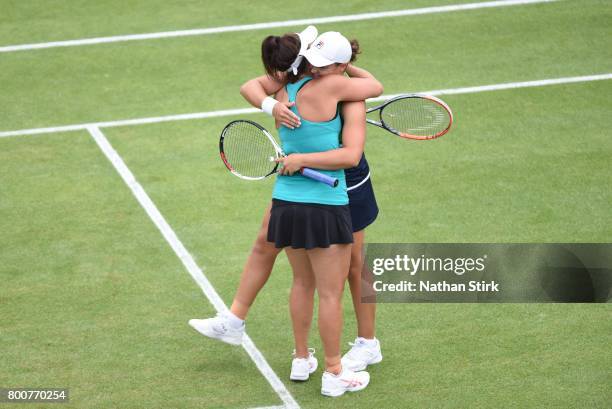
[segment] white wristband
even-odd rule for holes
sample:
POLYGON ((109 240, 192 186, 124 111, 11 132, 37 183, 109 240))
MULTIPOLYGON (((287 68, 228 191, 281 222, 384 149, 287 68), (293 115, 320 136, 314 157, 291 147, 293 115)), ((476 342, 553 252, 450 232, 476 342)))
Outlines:
POLYGON ((278 101, 273 98, 268 96, 262 102, 261 107, 262 111, 266 113, 271 116, 272 116, 272 112, 274 107, 279 101, 278 101))

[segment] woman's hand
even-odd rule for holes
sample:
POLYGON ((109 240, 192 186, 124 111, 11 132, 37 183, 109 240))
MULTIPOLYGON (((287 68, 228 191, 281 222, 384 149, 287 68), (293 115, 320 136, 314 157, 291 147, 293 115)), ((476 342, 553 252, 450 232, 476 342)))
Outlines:
POLYGON ((303 166, 302 159, 300 154, 292 154, 275 160, 282 165, 281 169, 278 171, 282 175, 292 175, 300 170, 303 166))
POLYGON ((359 72, 353 64, 349 63, 348 63, 346 67, 345 73, 350 77, 356 77, 359 72))
POLYGON ((275 119, 277 129, 281 124, 291 129, 301 126, 300 120, 290 109, 291 106, 295 105, 295 102, 279 102, 274 105, 272 114, 275 119))

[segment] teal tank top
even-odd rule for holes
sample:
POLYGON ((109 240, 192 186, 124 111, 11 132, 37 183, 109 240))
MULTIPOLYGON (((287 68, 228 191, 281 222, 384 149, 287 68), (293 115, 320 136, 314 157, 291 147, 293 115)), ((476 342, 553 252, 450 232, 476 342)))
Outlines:
MULTIPOLYGON (((306 177, 298 173, 290 176, 277 175, 272 198, 293 202, 325 204, 330 205, 345 205, 349 203, 346 188, 345 174, 343 170, 317 170, 323 173, 339 179, 339 185, 334 188, 306 177)), ((294 153, 308 153, 321 152, 340 148, 340 134, 342 126, 340 115, 338 113, 331 121, 313 122, 300 117, 297 104, 290 108, 301 120, 301 126, 293 129, 282 126, 278 129, 282 148, 287 155, 294 153)), ((285 85, 290 102, 295 102, 298 91, 313 77, 305 77, 295 83, 285 85)))

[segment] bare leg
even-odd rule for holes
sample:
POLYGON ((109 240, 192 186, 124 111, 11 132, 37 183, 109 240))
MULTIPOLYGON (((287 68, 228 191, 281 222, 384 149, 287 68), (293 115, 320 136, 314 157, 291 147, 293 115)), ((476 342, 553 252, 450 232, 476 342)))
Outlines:
POLYGON ((238 288, 230 309, 232 313, 241 319, 245 319, 251 306, 260 290, 266 283, 270 275, 277 256, 282 249, 275 248, 274 244, 267 241, 267 232, 271 206, 270 204, 265 212, 261 227, 250 254, 244 267, 238 288))
POLYGON ((304 249, 294 249, 287 247, 286 253, 293 270, 293 283, 290 296, 290 310, 293 327, 296 354, 295 357, 300 358, 308 358, 308 338, 313 316, 315 281, 310 261, 304 249))
POLYGON ((361 303, 361 296, 362 272, 365 260, 365 255, 363 251, 363 247, 365 235, 365 229, 353 234, 354 241, 351 253, 351 261, 348 279, 358 326, 358 336, 368 339, 375 339, 375 327, 376 303, 361 303))
POLYGON ((326 371, 336 374, 341 373, 341 365, 340 342, 343 324, 342 307, 342 297, 345 283, 349 270, 351 245, 347 244, 338 244, 325 248, 316 248, 307 251, 315 277, 317 290, 319 297, 319 313, 318 317, 319 331, 324 347, 326 371))

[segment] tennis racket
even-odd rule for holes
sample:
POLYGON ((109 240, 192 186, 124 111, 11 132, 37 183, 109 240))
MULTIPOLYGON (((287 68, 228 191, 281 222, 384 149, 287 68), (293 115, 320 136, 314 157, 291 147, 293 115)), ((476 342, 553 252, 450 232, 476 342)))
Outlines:
POLYGON ((367 123, 380 127, 394 134, 404 138, 418 140, 426 140, 438 138, 448 132, 453 122, 453 115, 449 106, 441 100, 432 96, 416 94, 408 94, 395 97, 376 107, 368 109, 367 114, 379 110, 379 121, 366 119, 367 123))
MULTIPOLYGON (((219 143, 220 155, 225 165, 231 173, 243 179, 250 180, 261 180, 279 171, 279 164, 276 159, 286 156, 274 138, 267 130, 257 123, 246 120, 235 120, 226 125, 221 134, 219 143)), ((308 168, 302 168, 300 171, 302 175, 325 184, 335 188, 339 183, 338 179, 308 168)))

